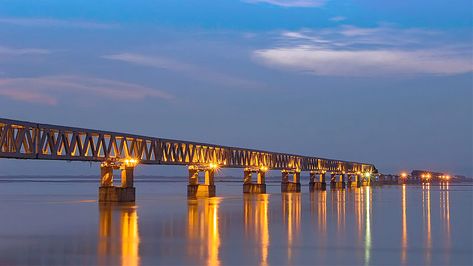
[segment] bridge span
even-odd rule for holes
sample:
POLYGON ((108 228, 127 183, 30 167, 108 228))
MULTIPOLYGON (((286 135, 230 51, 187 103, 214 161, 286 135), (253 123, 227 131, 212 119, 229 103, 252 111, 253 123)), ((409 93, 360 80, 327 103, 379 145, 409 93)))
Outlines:
POLYGON ((259 150, 153 137, 106 131, 37 123, 0 118, 0 158, 21 159, 78 161, 101 162, 101 177, 99 196, 99 201, 135 201, 135 189, 133 183, 133 170, 138 164, 163 165, 183 165, 188 166, 189 177, 188 196, 215 196, 214 173, 219 168, 244 168, 243 191, 247 193, 266 193, 265 174, 268 170, 280 170, 282 174, 281 187, 282 192, 300 192, 300 172, 305 171, 310 173, 310 189, 325 189, 326 183, 325 179, 328 173, 332 187, 338 187, 367 185, 378 172, 373 164, 259 150), (113 169, 121 169, 121 186, 113 186, 113 169), (204 180, 199 181, 200 172, 204 173, 204 180), (252 175, 258 177, 253 181, 252 175))

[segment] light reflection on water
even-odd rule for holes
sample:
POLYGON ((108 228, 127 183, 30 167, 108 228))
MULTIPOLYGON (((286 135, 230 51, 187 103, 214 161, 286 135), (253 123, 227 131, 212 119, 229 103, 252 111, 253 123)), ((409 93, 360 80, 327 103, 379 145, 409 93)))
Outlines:
POLYGON ((189 242, 200 241, 199 250, 194 249, 195 245, 189 245, 188 252, 191 257, 203 258, 207 258, 206 265, 220 265, 219 252, 220 244, 219 221, 219 208, 220 198, 204 198, 200 199, 188 199, 187 232, 187 238, 189 242))
MULTIPOLYGON (((86 264, 115 265, 153 265, 157 264, 174 265, 190 264, 207 265, 305 265, 309 264, 328 265, 352 264, 361 265, 378 265, 388 261, 393 264, 411 265, 415 264, 446 265, 471 264, 472 259, 470 253, 472 249, 471 209, 472 187, 459 187, 448 184, 432 185, 425 184, 421 186, 368 187, 296 193, 276 193, 257 195, 234 195, 211 198, 188 199, 184 196, 170 194, 162 196, 147 192, 145 187, 136 187, 149 197, 132 204, 99 204, 84 197, 51 200, 49 192, 42 201, 36 194, 34 203, 24 200, 19 202, 1 197, 0 211, 10 214, 0 222, 0 265, 27 264, 69 265, 86 264), (460 215, 462 219, 451 218, 460 215)), ((236 190, 236 186, 221 183, 220 187, 236 190)), ((159 188, 158 191, 165 191, 172 186, 171 182, 168 188, 159 188)))
POLYGON ((310 193, 310 198, 311 214, 312 220, 315 224, 318 230, 319 236, 321 239, 325 239, 327 235, 327 191, 314 191, 310 193))
POLYGON ((366 226, 365 231, 365 265, 369 265, 371 257, 371 210, 372 212, 371 206, 372 192, 371 187, 364 187, 365 191, 364 190, 365 198, 365 207, 366 218, 365 222, 366 226))
POLYGON ((249 241, 255 241, 258 248, 257 255, 260 259, 260 265, 264 266, 268 265, 268 251, 270 243, 269 224, 269 194, 262 194, 254 195, 246 194, 243 196, 244 204, 244 229, 245 239, 249 241))
POLYGON ((119 254, 121 265, 133 266, 140 265, 139 248, 139 243, 138 218, 136 207, 134 204, 115 204, 99 203, 99 231, 98 256, 100 265, 107 265, 114 264, 118 254, 119 254))
POLYGON ((401 263, 406 266, 407 254, 407 245, 408 241, 407 232, 407 217, 406 192, 406 184, 403 184, 402 187, 402 232, 401 253, 401 263))
POLYGON ((431 236, 432 238, 431 225, 431 200, 430 196, 431 196, 430 190, 431 186, 430 184, 422 184, 422 198, 423 216, 423 220, 425 235, 425 260, 427 264, 431 264, 431 255, 432 241, 431 236))
MULTIPOLYGON (((449 183, 443 183, 442 185, 441 183, 440 200, 440 210, 443 229, 445 236, 446 236, 444 240, 445 244, 445 248, 449 251, 451 250, 451 231, 450 226, 451 228, 450 217, 450 198, 449 183)), ((449 262, 449 253, 447 253, 447 259, 449 262)))
POLYGON ((294 242, 299 240, 301 220, 301 193, 282 193, 282 204, 283 222, 286 226, 287 230, 287 256, 289 264, 293 264, 293 256, 294 242))

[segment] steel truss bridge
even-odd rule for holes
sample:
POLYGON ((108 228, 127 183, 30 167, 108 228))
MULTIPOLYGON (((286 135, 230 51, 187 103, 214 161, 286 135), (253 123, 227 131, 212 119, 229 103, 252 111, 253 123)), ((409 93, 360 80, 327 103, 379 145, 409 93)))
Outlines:
POLYGON ((202 143, 152 137, 105 131, 20 121, 0 118, 0 158, 54 160, 101 162, 132 158, 138 160, 140 164, 157 165, 199 165, 216 164, 222 168, 235 168, 264 167, 270 170, 282 170, 293 169, 301 171, 345 173, 376 173, 377 171, 373 164, 346 161, 316 157, 298 155, 202 143))

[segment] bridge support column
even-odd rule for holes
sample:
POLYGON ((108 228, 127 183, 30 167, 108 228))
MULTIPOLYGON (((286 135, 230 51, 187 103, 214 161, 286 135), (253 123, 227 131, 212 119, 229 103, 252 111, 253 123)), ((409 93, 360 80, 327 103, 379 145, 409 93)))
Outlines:
POLYGON ((368 174, 362 174, 361 177, 362 182, 362 186, 371 186, 371 175, 367 173, 368 174))
POLYGON ((265 180, 266 168, 257 169, 245 168, 244 172, 244 176, 243 193, 259 194, 263 194, 266 193, 266 187, 265 180), (252 174, 254 173, 258 174, 257 175, 257 181, 255 184, 252 179, 252 174))
POLYGON ((131 164, 118 165, 112 162, 105 162, 101 164, 101 180, 99 190, 99 202, 135 202, 134 174, 134 170, 135 166, 131 164), (121 169, 121 186, 113 186, 113 169, 121 169))
POLYGON ((130 188, 134 187, 134 167, 124 166, 121 170, 121 186, 124 188, 130 188))
POLYGON ((362 174, 358 174, 356 175, 357 187, 361 187, 362 185, 362 174))
POLYGON ((108 165, 102 165, 100 166, 101 174, 101 180, 100 187, 108 187, 113 186, 113 167, 108 165))
POLYGON ((300 192, 301 190, 300 177, 300 172, 297 168, 293 170, 283 170, 282 173, 281 192, 300 192), (292 175, 292 181, 289 180, 289 175, 292 175))
POLYGON ((331 189, 336 189, 341 188, 341 189, 345 188, 344 174, 331 174, 331 181, 330 185, 331 189))
POLYGON ((348 174, 348 182, 347 187, 352 187, 352 188, 356 187, 360 187, 361 185, 361 181, 360 183, 359 176, 356 174, 348 174))
POLYGON ((215 168, 209 167, 189 166, 189 182, 187 188, 187 196, 192 198, 199 197, 214 197, 216 194, 216 188, 214 182, 215 168), (204 183, 202 184, 199 183, 199 172, 204 172, 204 183))
POLYGON ((325 190, 326 188, 325 173, 317 173, 313 171, 311 171, 310 174, 310 178, 309 187, 310 191, 319 190, 325 190))

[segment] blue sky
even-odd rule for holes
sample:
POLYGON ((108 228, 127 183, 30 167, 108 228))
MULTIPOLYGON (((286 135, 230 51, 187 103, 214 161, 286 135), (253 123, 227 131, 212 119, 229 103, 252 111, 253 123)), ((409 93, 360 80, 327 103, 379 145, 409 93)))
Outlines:
MULTIPOLYGON (((2 117, 183 139, 375 163, 381 171, 395 173, 406 169, 427 168, 472 176, 472 119, 472 69, 472 1, 386 1, 364 0, 343 1, 327 0, 161 1, 0 1, 0 113, 2 117)), ((20 162, 1 160, 1 174, 65 174, 74 169, 75 173, 94 173, 98 170, 82 163, 70 165, 62 162, 20 162)), ((181 173, 182 169, 141 168, 140 173, 181 173)))

